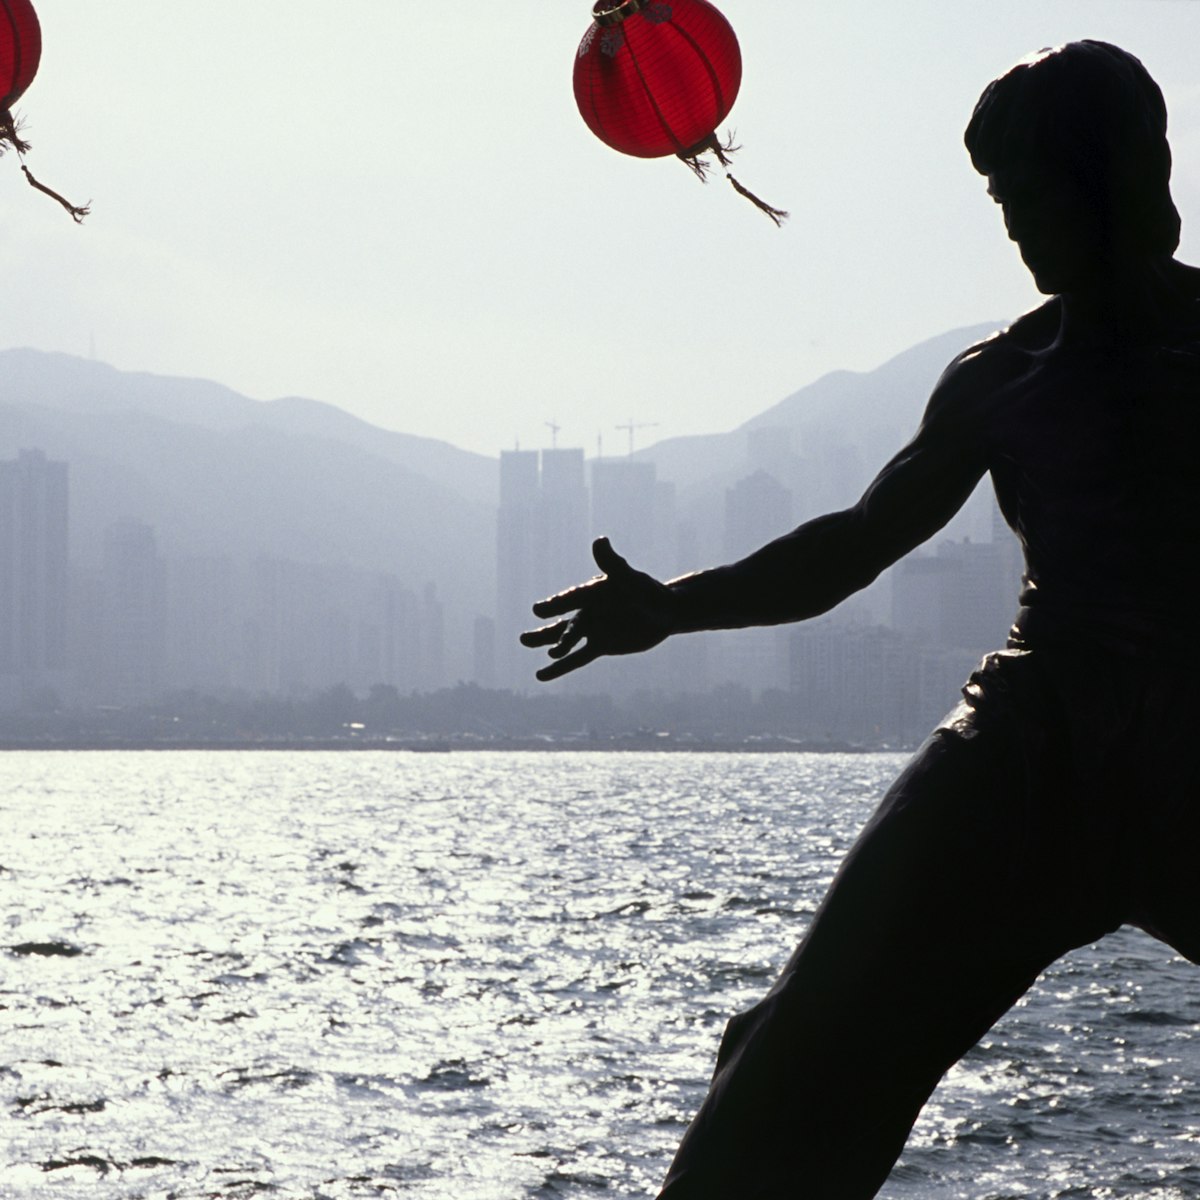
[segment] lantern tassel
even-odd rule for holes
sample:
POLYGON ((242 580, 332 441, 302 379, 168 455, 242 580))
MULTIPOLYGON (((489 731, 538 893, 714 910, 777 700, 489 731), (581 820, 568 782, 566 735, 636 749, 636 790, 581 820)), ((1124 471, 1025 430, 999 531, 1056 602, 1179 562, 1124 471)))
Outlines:
POLYGON ((740 151, 742 147, 734 143, 735 134, 731 130, 726 136, 726 140, 723 146, 714 134, 710 138, 710 147, 720 165, 727 170, 732 164, 730 156, 740 151))
MULTIPOLYGON (((30 144, 19 136, 17 122, 9 109, 0 109, 0 155, 4 152, 6 143, 12 146, 21 158, 31 149, 30 144)), ((21 168, 31 186, 54 199, 79 223, 89 214, 91 205, 75 206, 61 195, 38 181, 22 161, 21 168)))
POLYGON ((707 182, 710 165, 702 156, 711 152, 725 171, 726 177, 735 191, 749 200, 762 211, 779 227, 790 216, 787 211, 778 209, 768 204, 751 192, 730 173, 731 156, 742 148, 735 144, 732 133, 727 134, 724 146, 713 133, 695 147, 677 155, 702 182, 707 182))
POLYGON ((731 185, 739 194, 748 199, 763 212, 779 227, 790 215, 787 211, 778 209, 766 203, 742 185, 732 174, 727 171, 726 176, 731 185))
POLYGON ((0 109, 0 153, 3 153, 5 142, 9 142, 20 155, 30 150, 30 145, 19 137, 17 123, 9 109, 0 109))
POLYGON ((70 214, 76 223, 80 223, 90 213, 90 204, 82 206, 73 205, 61 195, 38 181, 23 163, 21 168, 31 186, 54 199, 70 214))
POLYGON ((700 143, 688 150, 681 152, 677 155, 702 182, 707 182, 711 166, 702 155, 710 153, 714 154, 719 164, 726 169, 731 165, 730 155, 739 151, 741 147, 733 143, 733 133, 727 134, 726 144, 722 145, 714 133, 700 143))

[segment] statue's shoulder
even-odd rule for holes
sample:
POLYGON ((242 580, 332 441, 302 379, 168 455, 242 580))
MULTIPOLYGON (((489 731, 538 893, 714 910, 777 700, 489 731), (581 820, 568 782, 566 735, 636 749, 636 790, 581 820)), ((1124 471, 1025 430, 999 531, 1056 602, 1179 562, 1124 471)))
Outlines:
POLYGON ((1195 360, 1200 353, 1200 269, 1183 263, 1173 262, 1174 280, 1184 300, 1180 307, 1184 314, 1173 335, 1164 338, 1164 348, 1169 354, 1178 355, 1195 360))
POLYGON ((1043 355, 1055 342, 1060 330, 1062 317, 1061 301, 1056 295, 1015 319, 1010 325, 969 346, 954 359, 946 370, 953 371, 962 366, 979 374, 994 370, 1002 375, 1012 370, 1026 368, 1031 357, 1043 355))
POLYGON ((1052 298, 1006 327, 968 346, 951 360, 939 379, 930 401, 930 411, 953 409, 977 409, 988 402, 999 390, 1028 375, 1039 356, 1053 342, 1059 327, 1061 316, 1058 299, 1052 298))
POLYGON ((1009 353, 1030 355, 1043 353, 1053 345, 1058 337, 1062 321, 1062 303, 1060 297, 1055 295, 1017 318, 996 336, 1008 349, 1009 353))

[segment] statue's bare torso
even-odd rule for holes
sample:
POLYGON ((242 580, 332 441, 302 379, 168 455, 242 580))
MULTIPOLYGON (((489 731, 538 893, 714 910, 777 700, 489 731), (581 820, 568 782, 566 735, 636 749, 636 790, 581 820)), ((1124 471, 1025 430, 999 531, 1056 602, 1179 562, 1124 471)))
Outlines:
MULTIPOLYGON (((1051 301, 1003 333, 970 350, 953 365, 944 384, 968 412, 947 431, 964 449, 964 469, 990 471, 1002 513, 1022 542, 1028 568, 1021 599, 1026 630, 1076 630, 1114 648, 1175 651, 1188 640, 1196 569, 1193 552, 1200 543, 1200 300, 1174 310, 1166 324, 1128 340, 1078 344, 1060 338, 1058 301, 1051 301)), ((1181 268, 1181 280, 1195 286, 1196 274, 1181 268)))

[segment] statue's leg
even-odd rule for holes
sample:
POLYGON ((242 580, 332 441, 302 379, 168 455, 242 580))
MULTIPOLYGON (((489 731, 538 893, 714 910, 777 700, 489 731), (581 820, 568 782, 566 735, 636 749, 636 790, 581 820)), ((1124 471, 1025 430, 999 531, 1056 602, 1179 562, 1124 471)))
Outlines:
MULTIPOLYGON (((1196 849, 1200 844, 1200 803, 1190 798, 1173 813, 1175 820, 1165 820, 1162 839, 1158 843, 1161 853, 1145 855, 1138 906, 1130 921, 1170 946, 1193 963, 1200 964, 1200 872, 1196 864, 1196 849)), ((1188 781, 1188 790, 1197 790, 1194 782, 1188 781)))
POLYGON ((1194 686, 1195 664, 1185 660, 1158 670, 1143 671, 1137 709, 1138 722, 1125 736, 1131 762, 1129 791, 1134 801, 1123 814, 1122 843, 1126 851, 1115 863, 1115 869, 1128 879, 1133 900, 1131 920, 1193 962, 1200 965, 1200 872, 1197 868, 1197 849, 1200 845, 1200 785, 1196 773, 1196 732, 1200 725, 1200 695, 1194 686))
POLYGON ((974 693, 925 744, 892 788, 845 861, 804 940, 765 1000, 729 1022, 709 1093, 681 1145, 659 1200, 868 1200, 884 1183, 924 1102, 945 1071, 974 1044, 1057 956, 1100 936, 1117 922, 1070 893, 1070 767, 1059 760, 1053 712, 1019 699, 1034 684, 1024 663, 998 660, 976 677, 974 693))

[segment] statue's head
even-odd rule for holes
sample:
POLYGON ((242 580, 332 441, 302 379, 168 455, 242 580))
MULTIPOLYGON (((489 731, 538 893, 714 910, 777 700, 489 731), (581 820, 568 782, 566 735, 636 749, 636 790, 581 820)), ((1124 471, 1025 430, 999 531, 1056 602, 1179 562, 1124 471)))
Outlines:
POLYGON ((1010 233, 1044 293, 1065 290, 1072 274, 1047 258, 1069 259, 1072 238, 1080 261, 1173 253, 1179 242, 1180 220, 1169 191, 1171 156, 1166 136, 1167 116, 1162 92, 1138 59, 1110 43, 1085 40, 1042 51, 1018 63, 984 90, 967 127, 964 139, 974 167, 989 178, 990 191, 1003 206, 1010 233))

